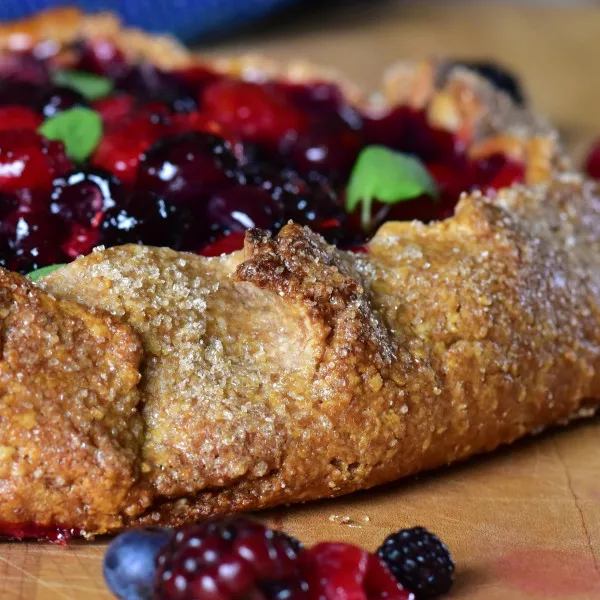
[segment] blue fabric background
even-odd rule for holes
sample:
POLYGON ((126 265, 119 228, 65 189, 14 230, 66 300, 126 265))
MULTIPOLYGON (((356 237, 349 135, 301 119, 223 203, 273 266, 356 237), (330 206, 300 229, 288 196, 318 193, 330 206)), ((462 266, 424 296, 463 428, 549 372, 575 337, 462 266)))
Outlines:
POLYGON ((186 42, 196 41, 209 34, 220 33, 243 25, 268 14, 277 9, 300 0, 70 0, 0 0, 0 21, 20 18, 31 14, 41 9, 66 4, 76 5, 88 11, 110 10, 118 13, 127 24, 134 25, 153 32, 170 32, 186 42))

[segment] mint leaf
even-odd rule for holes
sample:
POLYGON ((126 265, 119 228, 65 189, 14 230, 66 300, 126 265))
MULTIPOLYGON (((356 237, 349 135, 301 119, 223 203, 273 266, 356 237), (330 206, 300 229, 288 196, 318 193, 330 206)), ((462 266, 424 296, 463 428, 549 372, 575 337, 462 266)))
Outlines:
POLYGON ((47 119, 40 126, 38 131, 47 138, 51 140, 58 140, 63 142, 68 156, 78 162, 85 160, 95 149, 102 136, 102 121, 100 115, 91 109, 80 107, 74 107, 47 119))
POLYGON ((53 73, 52 78, 53 82, 57 85, 69 87, 82 94, 87 100, 92 101, 108 96, 112 91, 114 87, 113 81, 105 77, 93 74, 75 70, 60 70, 53 73))
POLYGON ((55 264, 40 268, 31 272, 27 274, 27 277, 33 281, 37 281, 40 278, 66 265, 64 264, 55 264))
POLYGON ((421 161, 414 156, 394 151, 382 146, 373 145, 367 147, 362 150, 353 168, 346 190, 346 210, 352 213, 361 202, 361 221, 364 228, 368 229, 371 218, 371 205, 373 200, 388 204, 392 204, 413 199, 424 194, 436 196, 438 192, 437 185, 421 161))

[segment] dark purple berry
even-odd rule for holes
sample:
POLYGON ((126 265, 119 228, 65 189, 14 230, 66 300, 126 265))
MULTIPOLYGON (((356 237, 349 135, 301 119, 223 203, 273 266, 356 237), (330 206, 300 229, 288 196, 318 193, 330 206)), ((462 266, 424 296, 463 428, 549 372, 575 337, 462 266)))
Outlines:
POLYGON ((151 600, 153 597, 154 578, 156 570, 156 558, 162 547, 169 542, 172 536, 172 530, 153 527, 145 527, 125 532, 114 539, 109 546, 104 556, 103 569, 104 578, 109 589, 116 597, 122 600, 151 600))
POLYGON ((43 85, 49 83, 49 74, 46 62, 37 58, 32 53, 24 52, 4 52, 0 54, 0 80, 7 82, 8 80, 26 82, 38 85, 43 85))
POLYGON ((106 211, 123 201, 123 189, 118 179, 109 172, 99 168, 92 168, 84 170, 76 171, 54 180, 50 208, 51 212, 66 221, 71 221, 84 226, 98 226, 103 215, 106 211))
POLYGON ((36 102, 39 96, 40 92, 39 86, 31 82, 27 81, 13 80, 9 79, 7 80, 0 80, 0 105, 14 105, 28 107, 37 109, 36 102))
POLYGON ((377 553, 397 579, 404 587, 413 592, 418 600, 433 598, 443 595, 449 591, 453 583, 455 564, 447 547, 437 536, 422 527, 415 528, 400 531, 387 537, 382 545, 378 548, 377 553))
POLYGON ((17 210, 9 214, 0 225, 0 233, 8 254, 7 264, 8 268, 25 273, 47 265, 64 262, 64 256, 60 247, 66 236, 66 229, 60 219, 43 211, 33 211, 25 212, 17 210))
POLYGON ((211 223, 220 224, 230 231, 243 231, 247 229, 256 227, 274 232, 282 226, 282 211, 280 205, 274 200, 269 192, 263 188, 238 185, 219 192, 210 199, 207 206, 207 214, 211 223))
POLYGON ((291 160, 300 173, 308 177, 313 172, 326 175, 330 181, 338 181, 343 178, 347 178, 362 146, 360 135, 349 128, 328 129, 320 128, 301 134, 293 145, 290 151, 291 160))
POLYGON ((140 65, 132 67, 129 72, 117 81, 118 88, 135 96, 142 103, 162 103, 168 106, 172 112, 193 112, 198 110, 198 103, 193 89, 182 78, 170 73, 163 72, 150 63, 141 63, 140 65))
POLYGON ((88 103, 82 94, 73 89, 67 87, 57 86, 49 89, 39 94, 36 103, 38 111, 46 118, 52 117, 68 109, 75 107, 87 107, 88 103))
POLYGON ((139 190, 133 193, 126 201, 107 210, 103 217, 101 226, 102 232, 101 243, 107 246, 113 246, 131 243, 168 247, 180 250, 187 228, 193 225, 188 215, 184 215, 179 207, 170 203, 163 198, 148 191, 139 190))
POLYGON ((142 157, 138 169, 137 187, 147 189, 174 202, 195 203, 228 185, 228 181, 238 163, 230 143, 212 134, 195 132, 165 137, 153 144, 142 157))
POLYGON ((207 598, 225 600, 245 598, 258 598, 266 600, 305 600, 307 591, 301 575, 299 558, 301 550, 297 542, 284 535, 244 518, 238 517, 216 521, 210 521, 180 530, 158 555, 155 595, 163 600, 176 600, 190 598, 207 598))

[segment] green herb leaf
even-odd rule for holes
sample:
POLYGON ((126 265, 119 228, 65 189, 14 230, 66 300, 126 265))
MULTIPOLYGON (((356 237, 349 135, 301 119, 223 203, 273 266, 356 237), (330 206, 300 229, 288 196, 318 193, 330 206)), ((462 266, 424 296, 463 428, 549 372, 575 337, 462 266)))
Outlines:
POLYGON ((96 147, 102 136, 102 121, 100 115, 93 110, 81 107, 74 107, 45 120, 37 130, 48 139, 62 141, 65 145, 67 155, 74 160, 80 162, 86 159, 96 147))
POLYGON ((52 80, 56 85, 65 86, 75 90, 82 94, 87 100, 92 101, 108 96, 112 91, 114 87, 113 81, 105 77, 93 74, 75 70, 60 70, 53 73, 52 80))
POLYGON ((361 221, 364 228, 368 229, 371 218, 371 206, 373 200, 388 204, 392 204, 413 199, 424 194, 436 196, 438 192, 437 185, 421 161, 412 155, 396 152, 385 147, 375 145, 364 148, 360 154, 354 166, 346 191, 346 210, 352 213, 361 202, 361 221))
POLYGON ((66 265, 64 264, 55 264, 40 268, 31 272, 27 274, 27 277, 33 281, 37 281, 40 278, 66 265))

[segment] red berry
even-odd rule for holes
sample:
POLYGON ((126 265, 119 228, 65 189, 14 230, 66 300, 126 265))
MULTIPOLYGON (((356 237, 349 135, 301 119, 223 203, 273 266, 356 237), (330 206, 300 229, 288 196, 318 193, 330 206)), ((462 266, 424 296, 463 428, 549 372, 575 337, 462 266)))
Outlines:
POLYGON ((410 600, 414 596, 401 586, 377 556, 371 554, 356 546, 342 543, 321 543, 306 551, 303 557, 303 572, 307 580, 310 600, 338 600, 342 598, 350 600, 410 600))
POLYGON ((413 111, 407 107, 397 107, 389 112, 378 117, 365 118, 364 123, 364 135, 366 144, 371 145, 384 145, 394 149, 401 149, 402 144, 408 127, 408 123, 412 117, 413 111))
POLYGON ((71 232, 68 240, 62 244, 61 249, 70 259, 74 259, 81 255, 87 254, 96 246, 100 243, 101 235, 100 230, 85 227, 75 224, 71 225, 71 232))
POLYGON ((137 118, 122 123, 104 136, 95 151, 91 159, 92 164, 103 168, 118 176, 123 183, 134 184, 138 164, 143 153, 157 140, 165 135, 167 130, 164 124, 145 118, 137 118))
POLYGON ((109 130, 115 127, 124 119, 132 113, 135 102, 133 96, 126 94, 122 94, 97 100, 92 104, 93 109, 97 111, 101 116, 104 124, 105 130, 109 130))
POLYGON ((298 542, 285 535, 243 518, 232 518, 219 521, 211 521, 180 530, 168 545, 163 548, 158 555, 155 594, 163 600, 173 600, 197 598, 204 600, 231 600, 245 598, 254 598, 264 600, 277 600, 284 597, 290 600, 307 600, 306 585, 302 578, 299 559, 301 552, 298 542))
POLYGON ((0 106, 0 130, 21 129, 37 130, 43 121, 43 117, 32 110, 23 106, 11 105, 6 106, 0 106))
POLYGON ((517 183, 523 183, 525 176, 525 168, 523 164, 511 161, 507 162, 495 176, 483 189, 487 191, 505 188, 517 183))
POLYGON ((195 131, 203 133, 209 133, 220 137, 227 140, 234 146, 237 141, 233 135, 220 123, 203 113, 196 111, 188 113, 177 113, 172 115, 170 121, 171 124, 170 129, 173 134, 182 133, 186 133, 191 131, 195 131))
POLYGON ((245 140, 262 143, 274 149, 287 132, 300 132, 305 130, 308 122, 307 116, 296 108, 276 89, 269 89, 258 84, 229 80, 222 80, 209 85, 204 92, 203 97, 204 107, 208 114, 245 140))
POLYGON ((61 175, 73 166, 64 153, 64 145, 60 142, 45 140, 42 136, 31 130, 20 129, 0 131, 0 188, 4 191, 15 192, 21 189, 50 191, 54 177, 61 175))
POLYGON ((585 166, 586 171, 589 176, 595 179, 600 179, 600 139, 594 145, 591 150, 587 158, 585 166))
POLYGON ((219 238, 214 242, 206 246, 197 253, 203 256, 210 257, 219 256, 223 254, 228 254, 242 249, 244 244, 245 232, 233 231, 219 238))

